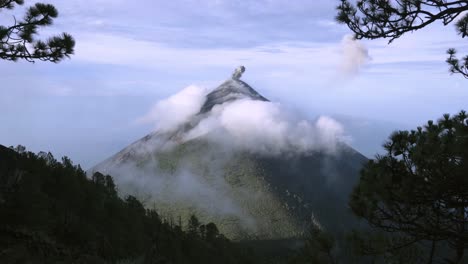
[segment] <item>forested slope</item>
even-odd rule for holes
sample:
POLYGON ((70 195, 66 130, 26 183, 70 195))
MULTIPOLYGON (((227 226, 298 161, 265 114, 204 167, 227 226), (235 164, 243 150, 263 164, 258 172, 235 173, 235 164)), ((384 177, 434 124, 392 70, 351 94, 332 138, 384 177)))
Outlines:
POLYGON ((178 221, 162 220, 155 210, 147 210, 140 201, 133 196, 119 197, 112 176, 95 173, 89 180, 80 166, 74 166, 69 158, 64 157, 60 163, 51 154, 42 152, 38 154, 25 151, 24 147, 8 148, 0 145, 0 263, 7 263, 232 263, 253 263, 248 249, 232 243, 219 233, 216 226, 212 223, 202 225, 194 215, 188 223, 175 223, 178 221), (182 230, 181 225, 187 226, 186 230, 182 230))

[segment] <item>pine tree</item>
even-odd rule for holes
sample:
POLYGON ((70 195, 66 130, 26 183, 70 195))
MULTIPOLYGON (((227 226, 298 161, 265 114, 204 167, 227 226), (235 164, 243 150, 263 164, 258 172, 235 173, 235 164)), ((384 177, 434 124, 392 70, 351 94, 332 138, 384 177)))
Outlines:
POLYGON ((206 233, 205 237, 206 241, 211 242, 211 243, 215 241, 219 236, 219 231, 217 227, 214 223, 211 222, 207 224, 205 230, 206 233))
MULTIPOLYGON (((75 40, 71 35, 64 33, 52 37, 44 41, 35 38, 38 33, 38 29, 42 27, 50 26, 58 15, 57 9, 51 4, 36 3, 36 4, 28 8, 22 20, 14 17, 13 25, 5 26, 0 25, 0 59, 11 61, 23 60, 34 62, 35 60, 48 61, 56 63, 60 61, 74 53, 75 40)), ((7 9, 13 9, 15 6, 24 4, 24 0, 0 0, 0 11, 7 9)))
MULTIPOLYGON (((463 263, 465 252, 468 248, 468 115, 463 111, 452 117, 447 114, 437 122, 429 121, 424 128, 419 127, 415 130, 394 132, 385 146, 386 154, 370 161, 365 166, 361 174, 360 181, 352 193, 349 205, 356 215, 366 220, 376 231, 389 235, 384 239, 388 245, 387 250, 379 251, 384 253, 397 254, 399 249, 420 245, 427 247, 426 257, 419 260, 424 263, 434 263, 435 259, 445 259, 449 263, 463 263)), ((412 261, 407 263, 416 263, 412 261)))
POLYGON ((188 223, 188 233, 192 235, 193 236, 198 236, 199 234, 200 223, 198 219, 195 215, 191 215, 191 216, 188 223))

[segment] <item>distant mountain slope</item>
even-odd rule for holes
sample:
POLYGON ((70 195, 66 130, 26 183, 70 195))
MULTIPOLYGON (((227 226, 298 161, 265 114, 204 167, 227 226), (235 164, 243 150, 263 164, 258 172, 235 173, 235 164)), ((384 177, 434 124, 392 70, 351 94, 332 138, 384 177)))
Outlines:
POLYGON ((154 207, 164 215, 177 221, 178 217, 185 219, 194 212, 202 221, 214 221, 219 227, 221 232, 234 239, 279 239, 299 237, 312 221, 334 229, 342 229, 349 224, 350 219, 347 210, 347 200, 353 186, 356 183, 361 165, 368 159, 342 142, 337 145, 337 151, 331 152, 318 148, 313 151, 305 152, 294 151, 282 153, 257 152, 235 147, 226 147, 224 140, 230 140, 229 137, 213 140, 221 135, 209 131, 197 137, 187 139, 184 136, 200 124, 207 121, 215 107, 221 107, 237 100, 269 101, 244 82, 233 77, 208 94, 198 113, 178 128, 170 131, 157 131, 132 144, 115 155, 92 168, 90 172, 99 171, 113 176, 122 192, 134 194, 145 201, 147 207, 154 207))

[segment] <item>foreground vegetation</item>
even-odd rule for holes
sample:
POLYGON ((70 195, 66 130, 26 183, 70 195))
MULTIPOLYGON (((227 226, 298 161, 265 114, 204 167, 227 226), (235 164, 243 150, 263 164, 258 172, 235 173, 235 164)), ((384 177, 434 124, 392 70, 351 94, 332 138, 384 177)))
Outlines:
POLYGON ((123 199, 117 195, 116 187, 111 177, 96 173, 89 180, 80 166, 74 166, 68 158, 64 157, 61 162, 57 162, 51 154, 42 152, 37 155, 20 147, 13 149, 0 146, 0 263, 228 263, 253 263, 252 251, 231 242, 218 232, 216 225, 212 223, 202 225, 195 216, 190 219, 187 230, 182 230, 181 225, 163 221, 155 210, 146 209, 140 201, 131 195, 123 199))

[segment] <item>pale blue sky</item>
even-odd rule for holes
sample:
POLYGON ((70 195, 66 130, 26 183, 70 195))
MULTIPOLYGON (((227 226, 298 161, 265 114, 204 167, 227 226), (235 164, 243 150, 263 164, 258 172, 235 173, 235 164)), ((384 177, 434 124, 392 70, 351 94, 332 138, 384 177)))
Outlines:
MULTIPOLYGON (((49 150, 58 156, 67 155, 86 169, 151 131, 151 125, 142 125, 135 121, 147 113, 155 102, 193 84, 201 85, 212 88, 228 77, 236 66, 245 65, 247 69, 243 79, 268 98, 292 106, 313 117, 319 114, 335 115, 342 120, 355 148, 368 155, 376 151, 392 129, 411 128, 440 117, 444 113, 455 113, 467 106, 468 92, 468 81, 459 76, 449 74, 445 59, 445 50, 452 46, 468 53, 465 40, 459 38, 452 26, 444 27, 438 24, 422 31, 407 35, 388 46, 385 40, 363 41, 372 59, 355 74, 344 74, 339 70, 345 61, 342 40, 349 32, 345 26, 333 22, 337 1, 294 1, 272 0, 239 1, 217 0, 132 1, 118 0, 50 0, 57 8, 60 14, 53 27, 43 30, 43 36, 64 31, 72 34, 77 40, 76 53, 72 58, 59 64, 17 62, 0 62, 1 85, 0 90, 0 144, 9 145, 23 144, 34 151, 49 150)), ((11 21, 11 12, 0 12, 0 22, 11 21)), ((28 6, 35 1, 25 1, 28 6)))

